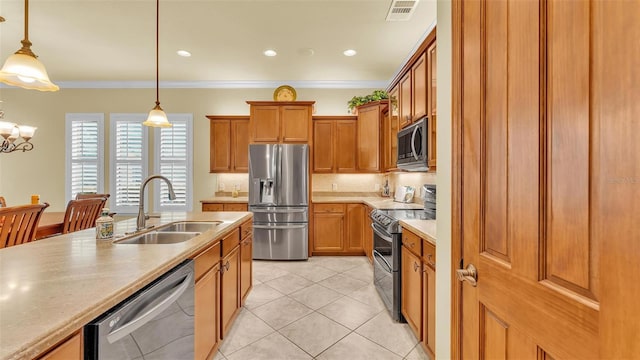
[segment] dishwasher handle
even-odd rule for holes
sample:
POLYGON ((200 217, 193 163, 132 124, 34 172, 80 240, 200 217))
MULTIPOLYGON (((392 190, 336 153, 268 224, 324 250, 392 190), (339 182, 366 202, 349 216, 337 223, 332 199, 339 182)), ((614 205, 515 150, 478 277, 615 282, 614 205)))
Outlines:
POLYGON ((152 320, 175 302, 189 287, 193 281, 194 274, 193 272, 189 272, 180 285, 174 290, 162 301, 147 311, 128 322, 111 331, 107 336, 108 342, 112 344, 117 341, 123 338, 152 320))

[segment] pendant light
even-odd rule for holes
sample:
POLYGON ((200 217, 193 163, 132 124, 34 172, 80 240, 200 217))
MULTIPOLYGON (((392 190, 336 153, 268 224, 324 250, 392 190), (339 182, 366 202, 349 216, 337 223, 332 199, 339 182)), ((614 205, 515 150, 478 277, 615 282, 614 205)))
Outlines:
POLYGON ((155 106, 150 112, 147 119, 142 125, 153 127, 171 127, 172 125, 168 120, 166 114, 163 110, 160 105, 159 96, 159 0, 156 0, 156 68, 156 99, 155 106))
POLYGON ((37 58, 37 56, 32 52, 31 47, 32 43, 28 40, 28 0, 25 0, 25 13, 24 38, 21 42, 22 46, 16 53, 7 58, 0 72, 0 81, 6 84, 34 90, 45 91, 58 91, 59 87, 51 82, 44 66, 37 58))

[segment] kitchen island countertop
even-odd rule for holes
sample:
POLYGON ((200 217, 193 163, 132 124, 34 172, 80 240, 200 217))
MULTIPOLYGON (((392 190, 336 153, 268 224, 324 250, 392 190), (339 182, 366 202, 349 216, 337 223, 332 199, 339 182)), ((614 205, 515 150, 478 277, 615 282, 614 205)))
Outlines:
MULTIPOLYGON (((219 226, 183 243, 155 245, 115 244, 109 240, 95 240, 95 228, 53 237, 0 250, 0 359, 34 358, 67 337, 104 312, 128 297, 167 271, 210 246, 244 222, 253 218, 250 212, 205 212, 201 213, 163 213, 159 219, 149 219, 147 225, 158 225, 182 220, 193 221, 224 221, 219 226)), ((136 218, 115 223, 115 233, 121 235, 135 229, 136 218)))

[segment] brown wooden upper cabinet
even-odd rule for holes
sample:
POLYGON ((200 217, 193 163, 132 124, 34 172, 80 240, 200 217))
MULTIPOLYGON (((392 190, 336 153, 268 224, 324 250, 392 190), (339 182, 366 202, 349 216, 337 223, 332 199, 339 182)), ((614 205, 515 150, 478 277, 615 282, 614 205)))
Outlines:
POLYGON ((436 43, 434 42, 429 47, 426 52, 427 58, 427 77, 429 89, 428 88, 427 107, 427 111, 429 118, 428 134, 429 138, 428 163, 430 170, 433 171, 436 169, 436 144, 437 114, 436 107, 437 101, 436 80, 437 76, 436 65, 436 43))
POLYGON ((402 78, 399 83, 399 127, 402 128, 410 124, 411 124, 413 118, 412 113, 412 74, 409 70, 402 78))
POLYGON ((357 138, 356 134, 357 126, 357 117, 353 116, 320 116, 313 119, 313 142, 314 146, 313 161, 313 173, 352 173, 357 172, 356 160, 357 138))
POLYGON ((412 122, 418 120, 426 115, 427 115, 427 58, 426 53, 423 53, 417 60, 411 68, 412 90, 411 94, 412 102, 412 122))
POLYGON ((359 172, 380 172, 381 168, 381 132, 383 115, 388 107, 388 99, 382 101, 374 102, 358 107, 357 134, 357 168, 359 172))
POLYGON ((249 120, 249 116, 206 116, 210 121, 210 173, 248 173, 249 120))
POLYGON ((253 143, 308 143, 311 137, 312 129, 311 119, 314 101, 283 102, 263 101, 247 101, 251 108, 249 125, 250 129, 250 141, 253 143))

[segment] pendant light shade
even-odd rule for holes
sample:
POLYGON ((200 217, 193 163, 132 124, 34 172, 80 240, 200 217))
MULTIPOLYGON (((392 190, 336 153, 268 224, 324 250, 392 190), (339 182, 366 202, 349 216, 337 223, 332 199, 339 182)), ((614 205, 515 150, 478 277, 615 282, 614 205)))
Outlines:
POLYGON ((166 113, 163 110, 160 105, 159 96, 159 0, 156 0, 156 68, 156 99, 155 106, 150 112, 146 121, 142 122, 144 126, 157 127, 171 127, 172 125, 168 120, 166 113))
POLYGON ((32 43, 28 40, 28 0, 25 0, 25 29, 24 38, 21 42, 22 46, 16 53, 7 58, 0 72, 0 82, 10 85, 34 90, 45 91, 56 91, 60 88, 51 82, 44 66, 37 58, 37 56, 32 52, 31 47, 32 43))

